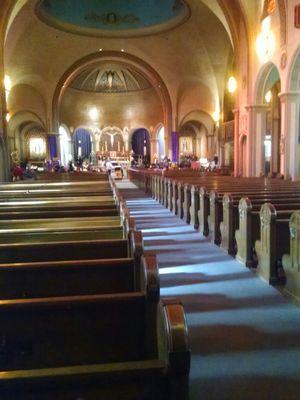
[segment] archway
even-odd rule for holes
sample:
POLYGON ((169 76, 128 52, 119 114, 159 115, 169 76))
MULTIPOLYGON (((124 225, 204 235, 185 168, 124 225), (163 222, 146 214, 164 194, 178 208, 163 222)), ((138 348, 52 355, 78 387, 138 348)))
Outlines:
POLYGON ((197 157, 201 159, 205 159, 209 156, 208 145, 208 132, 204 124, 196 120, 191 120, 185 122, 182 126, 179 131, 179 153, 183 156, 190 156, 197 157))
POLYGON ((150 136, 148 131, 144 128, 140 128, 136 130, 135 130, 132 135, 132 149, 134 153, 134 155, 141 157, 147 157, 147 160, 150 160, 150 136))
POLYGON ((66 166, 68 163, 72 158, 71 139, 69 131, 66 126, 62 125, 59 127, 60 151, 61 165, 62 165, 66 166))
POLYGON ((166 155, 165 148, 165 130, 163 125, 161 125, 158 130, 157 133, 157 155, 160 162, 166 155))
MULTIPOLYGON (((133 55, 124 52, 108 51, 103 51, 91 54, 79 60, 66 70, 59 81, 54 94, 52 106, 53 108, 53 118, 52 123, 54 132, 56 130, 60 119, 60 111, 63 98, 71 83, 82 73, 86 70, 98 65, 118 64, 124 68, 129 70, 145 78, 151 85, 159 101, 160 110, 159 120, 163 122, 165 129, 165 134, 171 131, 172 122, 172 107, 170 95, 164 82, 155 69, 141 59, 133 55)), ((148 126, 145 122, 138 120, 135 126, 148 126)), ((158 121, 149 121, 149 126, 151 125, 155 126, 158 121)), ((124 125, 128 125, 128 121, 124 121, 124 125)), ((140 81, 139 79, 135 79, 136 83, 140 81)), ((168 139, 164 142, 168 145, 168 139)), ((109 123, 114 122, 116 121, 109 121, 109 123)), ((165 149, 166 153, 169 149, 165 149)))
POLYGON ((74 140, 74 156, 77 160, 80 156, 83 159, 89 158, 91 153, 92 147, 91 140, 91 136, 90 132, 86 129, 81 127, 75 129, 73 140, 74 140))
POLYGON ((264 175, 281 173, 282 169, 281 147, 280 143, 281 139, 281 105, 279 95, 281 88, 281 81, 278 69, 274 64, 269 63, 264 66, 259 75, 256 86, 256 105, 254 109, 255 126, 256 130, 255 141, 256 145, 253 149, 254 153, 253 159, 257 160, 257 167, 254 174, 257 175, 263 174, 264 175))
POLYGON ((37 165, 43 165, 47 157, 48 151, 47 136, 46 132, 45 132, 38 127, 33 125, 29 125, 21 132, 24 161, 28 161, 32 164, 37 165))
POLYGON ((288 81, 288 92, 280 96, 284 111, 284 120, 286 136, 285 141, 285 157, 286 161, 285 164, 286 176, 289 176, 293 179, 300 176, 300 100, 300 47, 296 50, 293 61, 291 64, 291 68, 289 72, 288 81))

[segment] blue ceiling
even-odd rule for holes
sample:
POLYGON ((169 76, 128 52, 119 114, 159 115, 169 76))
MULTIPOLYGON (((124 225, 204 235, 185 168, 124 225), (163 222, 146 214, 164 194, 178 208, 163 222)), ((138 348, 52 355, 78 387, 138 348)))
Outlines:
POLYGON ((39 5, 39 9, 44 16, 48 16, 61 23, 65 23, 77 26, 83 28, 89 28, 109 30, 114 30, 139 29, 161 24, 169 21, 185 12, 187 6, 180 0, 62 0, 42 0, 39 5))

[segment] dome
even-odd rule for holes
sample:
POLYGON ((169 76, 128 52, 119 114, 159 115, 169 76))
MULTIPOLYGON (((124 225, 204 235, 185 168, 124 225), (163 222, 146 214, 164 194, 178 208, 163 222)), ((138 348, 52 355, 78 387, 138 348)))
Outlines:
POLYGON ((189 14, 189 8, 183 0, 149 0, 145 1, 141 0, 132 0, 128 1, 120 0, 90 0, 86 1, 78 0, 41 0, 38 4, 36 9, 38 15, 43 21, 60 29, 70 31, 75 33, 99 36, 129 36, 139 34, 148 34, 174 27, 188 18, 189 14))
POLYGON ((130 92, 144 90, 152 87, 149 81, 140 73, 132 69, 115 64, 107 64, 95 67, 95 66, 86 69, 74 78, 69 87, 77 90, 94 92, 105 93, 111 93, 130 92))

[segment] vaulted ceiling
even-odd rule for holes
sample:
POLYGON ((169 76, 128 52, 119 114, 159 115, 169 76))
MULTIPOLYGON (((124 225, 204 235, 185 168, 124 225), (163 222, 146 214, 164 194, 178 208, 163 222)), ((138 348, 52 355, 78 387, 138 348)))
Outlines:
MULTIPOLYGON (((16 6, 9 21, 5 47, 5 71, 11 78, 14 87, 24 85, 33 87, 39 92, 46 103, 48 118, 52 105, 52 98, 59 80, 72 64, 92 53, 113 51, 136 56, 157 71, 168 89, 172 101, 173 111, 177 111, 178 107, 189 99, 193 100, 197 107, 209 113, 213 112, 216 104, 222 98, 228 70, 233 64, 233 46, 235 41, 233 28, 235 11, 230 19, 226 11, 237 0, 187 0, 183 3, 176 0, 164 1, 165 7, 159 14, 162 1, 151 0, 153 11, 143 9, 134 9, 129 13, 138 15, 139 23, 136 20, 138 35, 121 35, 120 30, 128 31, 131 18, 123 19, 124 26, 120 26, 120 15, 127 15, 122 7, 117 8, 125 2, 118 0, 110 1, 110 8, 105 8, 107 1, 101 1, 103 8, 94 12, 94 22, 89 21, 86 25, 98 23, 100 32, 104 29, 117 32, 118 36, 108 35, 98 37, 87 32, 71 32, 70 25, 82 25, 82 16, 92 15, 91 10, 70 10, 70 14, 77 13, 77 22, 65 21, 66 10, 59 9, 59 4, 66 3, 53 0, 48 0, 56 19, 60 19, 65 26, 60 27, 56 24, 49 25, 49 21, 45 21, 36 10, 41 3, 36 0, 20 0, 15 2, 16 6), (139 30, 150 26, 158 28, 156 32, 144 32, 148 35, 141 35, 139 30), (165 24, 181 15, 186 16, 181 20, 176 19, 176 26, 165 28, 165 24), (186 13, 189 9, 188 18, 186 13)), ((123 88, 133 87, 138 78, 128 74, 128 82, 123 88)), ((115 85, 126 80, 125 76, 120 70, 115 75, 115 85)), ((246 7, 250 15, 253 10, 246 1, 241 0, 242 6, 246 7)), ((100 1, 93 0, 93 4, 97 5, 100 1)), ((142 2, 132 1, 136 5, 142 2)), ((181 106, 184 110, 189 107, 181 106)), ((78 2, 84 4, 91 2, 78 2)), ((106 68, 107 73, 111 70, 106 68)))

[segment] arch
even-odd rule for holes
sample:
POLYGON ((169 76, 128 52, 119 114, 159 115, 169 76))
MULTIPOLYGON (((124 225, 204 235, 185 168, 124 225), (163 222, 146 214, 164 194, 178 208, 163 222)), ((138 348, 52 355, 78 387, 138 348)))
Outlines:
POLYGON ((113 51, 104 51, 91 54, 82 58, 69 67, 61 77, 55 90, 52 103, 53 117, 52 121, 54 130, 58 129, 59 109, 63 95, 69 84, 74 78, 76 76, 88 66, 94 64, 101 62, 117 62, 136 71, 145 76, 155 89, 161 101, 163 110, 164 122, 163 120, 167 132, 171 130, 172 108, 170 95, 164 82, 156 70, 143 60, 129 53, 113 51))
POLYGON ((47 156, 47 134, 33 124, 26 126, 26 130, 23 134, 23 144, 24 148, 23 153, 25 156, 25 158, 33 162, 44 161, 47 156))
POLYGON ((281 81, 280 73, 279 70, 275 64, 271 62, 269 62, 262 66, 262 67, 257 76, 255 88, 255 104, 262 104, 265 102, 264 99, 266 92, 271 89, 274 84, 279 80, 281 81))
MULTIPOLYGON (((209 142, 208 137, 208 132, 206 127, 203 123, 196 120, 187 120, 181 127, 179 131, 179 141, 180 153, 184 154, 186 152, 200 158, 207 158, 209 153, 213 153, 215 149, 208 149, 209 142), (190 148, 185 150, 182 146, 181 140, 190 141, 190 148)), ((212 144, 210 142, 210 147, 212 144)))
POLYGON ((204 125, 209 135, 213 134, 214 130, 215 123, 213 119, 210 114, 202 110, 193 110, 187 114, 183 117, 179 124, 179 130, 183 125, 183 124, 189 121, 196 121, 204 125))
POLYGON ((39 130, 41 132, 47 132, 46 128, 43 121, 37 114, 27 110, 16 112, 13 116, 12 116, 8 124, 8 140, 7 145, 9 154, 13 152, 18 152, 18 159, 21 160, 27 158, 28 154, 26 146, 25 134, 31 129, 39 130))
MULTIPOLYGON (((260 113, 255 112, 256 122, 255 121, 256 135, 256 154, 261 154, 260 160, 261 158, 261 165, 255 174, 267 174, 280 173, 282 161, 280 146, 281 130, 281 106, 279 98, 279 94, 281 90, 281 79, 279 71, 275 64, 269 62, 262 67, 257 77, 255 89, 255 97, 256 105, 260 107, 260 113), (267 92, 271 92, 270 100, 268 101, 264 98, 267 92)), ((255 165, 258 166, 259 162, 255 165)))
POLYGON ((287 85, 288 91, 300 91, 300 47, 299 45, 293 56, 290 68, 288 75, 288 83, 287 85))
POLYGON ((59 135, 60 155, 60 160, 62 166, 63 164, 65 167, 72 158, 71 140, 71 136, 70 132, 68 128, 65 124, 61 124, 59 128, 59 135))
POLYGON ((82 159, 89 158, 92 150, 91 132, 87 129, 82 127, 79 127, 75 129, 73 137, 74 145, 74 156, 77 160, 80 156, 82 159))
POLYGON ((142 157, 147 156, 145 157, 150 158, 150 135, 147 129, 143 128, 138 128, 133 131, 132 136, 132 149, 135 155, 142 157))
POLYGON ((163 159, 164 158, 166 154, 165 147, 165 129, 163 124, 159 124, 156 130, 157 152, 156 150, 159 161, 163 159))

